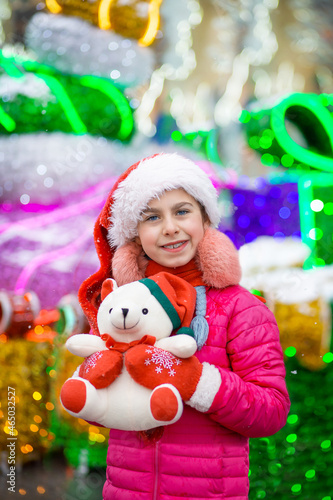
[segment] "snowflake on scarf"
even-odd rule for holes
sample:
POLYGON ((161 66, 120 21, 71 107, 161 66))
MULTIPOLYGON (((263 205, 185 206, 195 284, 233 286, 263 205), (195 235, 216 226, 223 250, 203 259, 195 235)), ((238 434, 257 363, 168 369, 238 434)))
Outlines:
POLYGON ((98 360, 102 357, 103 351, 99 351, 91 355, 87 358, 85 359, 84 364, 84 368, 86 373, 88 373, 91 369, 95 367, 98 360))
POLYGON ((156 373, 162 373, 164 368, 168 370, 169 376, 174 376, 176 372, 174 369, 174 365, 176 366, 181 364, 182 362, 172 354, 169 352, 159 348, 153 348, 151 349, 147 349, 145 353, 152 354, 151 358, 147 358, 145 361, 145 365, 149 366, 152 362, 156 365, 155 369, 156 373))

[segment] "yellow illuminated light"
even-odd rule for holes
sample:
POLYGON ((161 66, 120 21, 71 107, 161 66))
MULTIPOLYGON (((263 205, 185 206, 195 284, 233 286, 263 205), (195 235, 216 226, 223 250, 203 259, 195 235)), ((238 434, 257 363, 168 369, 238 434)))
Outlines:
POLYGON ((62 10, 62 8, 56 0, 46 0, 46 6, 49 11, 54 14, 59 14, 62 10))
POLYGON ((33 394, 33 398, 36 400, 40 400, 42 397, 42 395, 37 391, 36 390, 33 394))
POLYGON ((39 492, 37 493, 44 494, 46 490, 45 489, 43 486, 37 486, 37 490, 39 492))
POLYGON ((148 16, 148 24, 145 32, 143 36, 138 40, 138 44, 142 46, 148 46, 154 41, 157 31, 159 27, 160 19, 159 10, 162 0, 151 0, 149 5, 148 16))
POLYGON ((93 433, 99 433, 99 429, 95 426, 90 426, 89 429, 89 433, 95 434, 93 433))
POLYGON ((100 443, 103 443, 105 440, 105 436, 104 436, 100 434, 96 434, 96 441, 100 443))
MULTIPOLYGON (((159 10, 162 0, 151 0, 149 5, 148 12, 148 21, 146 30, 142 37, 138 40, 138 44, 142 46, 149 46, 154 40, 156 36, 157 31, 159 27, 160 19, 159 10)), ((101 29, 106 30, 111 29, 112 25, 110 14, 112 4, 115 0, 101 0, 98 11, 98 24, 101 29)))
POLYGON ((110 29, 111 27, 110 10, 111 4, 115 1, 113 0, 101 0, 98 11, 98 23, 100 28, 104 30, 110 29))
POLYGON ((17 429, 13 429, 11 423, 12 422, 7 421, 5 427, 4 426, 4 431, 6 434, 10 434, 12 436, 17 436, 18 434, 18 433, 17 429))

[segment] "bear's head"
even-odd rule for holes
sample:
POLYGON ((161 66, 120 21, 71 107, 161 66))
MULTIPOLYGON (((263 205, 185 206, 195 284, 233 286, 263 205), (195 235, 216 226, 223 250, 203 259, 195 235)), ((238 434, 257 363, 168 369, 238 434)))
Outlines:
POLYGON ((195 307, 196 291, 191 285, 182 279, 169 273, 162 272, 153 276, 118 287, 113 279, 104 280, 101 293, 102 301, 98 311, 97 319, 100 335, 109 334, 117 342, 130 342, 141 339, 145 335, 155 336, 157 340, 167 337, 181 326, 188 327, 193 316, 195 307))

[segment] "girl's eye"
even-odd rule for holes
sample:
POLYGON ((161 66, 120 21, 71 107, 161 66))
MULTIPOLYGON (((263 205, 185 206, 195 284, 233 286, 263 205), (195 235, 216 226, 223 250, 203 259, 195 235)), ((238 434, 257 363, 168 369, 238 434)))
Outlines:
POLYGON ((144 220, 149 221, 155 221, 159 218, 158 217, 157 215, 153 215, 149 216, 144 220))
POLYGON ((178 210, 177 214, 180 215, 185 215, 189 213, 189 211, 185 209, 181 209, 183 210, 178 210))

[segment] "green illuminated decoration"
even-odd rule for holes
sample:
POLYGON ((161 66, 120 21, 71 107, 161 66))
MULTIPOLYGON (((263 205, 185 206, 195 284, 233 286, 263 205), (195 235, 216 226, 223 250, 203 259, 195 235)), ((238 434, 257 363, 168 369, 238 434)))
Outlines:
POLYGON ((302 240, 313 250, 304 265, 305 269, 331 264, 333 264, 333 243, 332 239, 333 231, 333 200, 332 196, 333 186, 333 175, 324 173, 314 173, 300 178, 298 183, 302 240))
POLYGON ((333 172, 333 119, 331 111, 333 103, 333 95, 323 94, 319 95, 295 93, 280 100, 272 107, 266 108, 253 106, 250 110, 244 110, 240 117, 247 135, 249 146, 260 153, 262 163, 266 165, 278 165, 303 171, 315 169, 327 172, 333 172))
POLYGON ((91 75, 81 76, 61 74, 52 68, 27 59, 10 57, 5 57, 0 50, 0 79, 2 75, 13 79, 14 94, 9 86, 8 91, 4 90, 0 96, 0 134, 21 133, 30 133, 42 131, 51 132, 59 131, 67 133, 97 135, 112 139, 127 141, 132 137, 134 130, 133 112, 123 92, 107 79, 91 75), (26 88, 31 84, 31 76, 37 80, 44 80, 46 91, 43 96, 33 98, 26 88))
POLYGON ((218 150, 218 133, 217 129, 212 129, 208 131, 196 131, 183 134, 178 130, 172 132, 171 137, 174 142, 180 142, 185 145, 186 145, 202 154, 205 159, 214 163, 222 165, 222 162, 218 150))
POLYGON ((333 94, 323 94, 319 95, 294 93, 280 100, 273 107, 265 108, 254 107, 242 111, 240 118, 246 132, 249 146, 261 155, 261 162, 268 166, 283 166, 297 175, 298 182, 301 229, 302 239, 313 251, 303 267, 307 269, 333 263, 333 204, 332 200, 333 180, 333 94))
POLYGON ((283 500, 297 498, 304 500, 332 500, 333 482, 332 470, 333 456, 333 398, 331 394, 333 371, 333 356, 331 352, 325 354, 324 361, 327 365, 324 369, 314 372, 308 370, 298 362, 296 356, 292 356, 292 346, 289 355, 285 360, 287 374, 286 378, 291 402, 291 409, 285 426, 277 433, 267 438, 250 439, 250 485, 249 500, 266 499, 283 500))
POLYGON ((124 97, 120 90, 117 89, 110 81, 92 76, 85 76, 80 78, 80 84, 88 88, 95 89, 104 94, 114 102, 117 103, 117 110, 119 114, 121 119, 120 128, 117 136, 121 139, 126 139, 131 133, 133 129, 133 124, 132 111, 127 101, 124 97))

